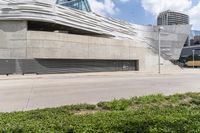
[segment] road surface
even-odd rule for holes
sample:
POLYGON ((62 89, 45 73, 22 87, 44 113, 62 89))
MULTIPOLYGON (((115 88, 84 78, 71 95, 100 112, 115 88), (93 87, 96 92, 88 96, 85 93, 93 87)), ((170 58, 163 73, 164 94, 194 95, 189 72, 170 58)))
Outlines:
POLYGON ((125 98, 129 98, 133 96, 140 96, 161 93, 167 95, 178 93, 193 92, 200 92, 200 74, 162 74, 164 75, 143 74, 128 72, 120 72, 118 73, 109 73, 87 74, 76 74, 54 75, 43 75, 13 76, 9 77, 3 76, 0 77, 0 112, 22 111, 40 108, 52 107, 56 107, 64 105, 83 103, 96 103, 100 101, 105 101, 114 99, 125 98))

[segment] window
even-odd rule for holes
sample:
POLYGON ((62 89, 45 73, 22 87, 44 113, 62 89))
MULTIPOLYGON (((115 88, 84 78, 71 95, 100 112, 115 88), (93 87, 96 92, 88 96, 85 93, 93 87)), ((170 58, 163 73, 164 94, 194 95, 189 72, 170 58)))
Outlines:
POLYGON ((72 8, 79 10, 86 11, 87 12, 91 12, 91 9, 89 4, 87 0, 58 0, 57 3, 57 4, 72 8))

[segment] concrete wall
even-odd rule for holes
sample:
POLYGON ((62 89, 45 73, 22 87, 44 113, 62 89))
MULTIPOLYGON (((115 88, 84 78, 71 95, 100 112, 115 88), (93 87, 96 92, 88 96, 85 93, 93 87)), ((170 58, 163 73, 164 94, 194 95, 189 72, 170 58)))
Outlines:
MULTIPOLYGON (((145 43, 143 42, 137 41, 110 39, 98 37, 83 36, 79 35, 74 35, 61 33, 47 32, 31 31, 27 31, 27 25, 25 21, 0 21, 0 59, 93 59, 116 60, 139 60, 139 67, 140 71, 157 71, 158 65, 158 57, 155 51, 145 43)), ((163 67, 169 68, 173 65, 168 61, 163 59, 163 67)))
POLYGON ((146 48, 137 42, 133 41, 127 41, 111 39, 96 37, 83 36, 77 35, 73 35, 60 33, 44 32, 28 31, 27 34, 27 59, 39 58, 40 59, 49 59, 47 58, 56 59, 92 59, 115 60, 140 60, 140 69, 142 70, 144 62, 143 63, 146 48))
POLYGON ((26 53, 27 35, 27 26, 25 21, 0 21, 0 59, 21 59, 26 58, 26 53))
MULTIPOLYGON (((188 36, 188 34, 191 28, 190 25, 172 25, 170 26, 166 25, 161 27, 165 28, 164 29, 161 33, 161 49, 163 58, 164 58, 167 60, 178 60, 180 56, 181 52, 182 49, 185 43, 188 36)), ((155 50, 155 54, 157 54, 158 48, 158 28, 156 25, 153 29, 149 27, 140 27, 144 29, 139 32, 138 31, 137 37, 140 38, 146 42, 150 46, 155 50), (144 30, 147 29, 149 30, 144 30)))
MULTIPOLYGON (((98 37, 94 37, 75 35, 59 33, 45 32, 28 31, 27 36, 27 58, 30 59, 36 58, 43 59, 53 58, 54 59, 88 59, 119 60, 139 60, 139 71, 157 72, 158 68, 158 55, 156 51, 143 42, 135 41, 131 40, 121 40, 102 38, 98 37)), ((166 70, 174 69, 178 69, 178 67, 173 65, 171 62, 162 58, 161 60, 163 65, 162 68, 166 70)))

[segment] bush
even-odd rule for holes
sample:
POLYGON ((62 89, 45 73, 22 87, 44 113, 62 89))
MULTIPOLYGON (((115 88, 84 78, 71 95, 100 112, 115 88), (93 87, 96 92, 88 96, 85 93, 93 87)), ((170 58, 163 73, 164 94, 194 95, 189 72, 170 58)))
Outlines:
POLYGON ((73 110, 77 111, 84 110, 94 110, 96 107, 96 105, 86 104, 80 104, 78 105, 73 105, 69 106, 69 110, 73 110))
POLYGON ((102 102, 98 104, 98 108, 94 105, 84 104, 68 106, 57 108, 38 110, 30 111, 26 112, 4 113, 0 113, 0 133, 25 133, 29 132, 36 133, 54 132, 65 133, 118 133, 151 132, 160 132, 164 133, 171 132, 176 132, 185 133, 189 132, 198 133, 200 132, 200 108, 199 103, 200 95, 195 93, 190 93, 183 95, 175 95, 166 97, 162 95, 148 96, 136 98, 116 100, 109 102, 102 102), (74 111, 96 111, 96 113, 89 113, 82 115, 75 114, 74 111), (183 106, 180 102, 186 99, 190 99, 187 106, 183 106), (175 106, 160 106, 165 103, 174 104, 175 101, 175 106), (142 108, 137 108, 138 106, 142 106, 142 108), (155 106, 158 104, 159 106, 155 106))
POLYGON ((118 100, 114 100, 111 102, 101 102, 97 104, 99 108, 100 106, 102 109, 109 110, 116 110, 120 111, 121 109, 121 111, 127 109, 129 107, 130 103, 130 101, 126 99, 122 99, 118 100))
POLYGON ((145 104, 156 103, 160 103, 165 100, 165 97, 163 95, 159 94, 160 95, 153 95, 140 97, 136 99, 136 103, 139 104, 145 104))

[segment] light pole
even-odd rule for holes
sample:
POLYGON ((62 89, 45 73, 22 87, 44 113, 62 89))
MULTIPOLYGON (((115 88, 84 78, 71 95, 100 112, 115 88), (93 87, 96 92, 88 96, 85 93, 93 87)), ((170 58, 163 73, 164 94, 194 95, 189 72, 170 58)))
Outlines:
POLYGON ((193 54, 193 70, 195 67, 195 50, 192 50, 193 54))
POLYGON ((161 63, 161 42, 160 38, 161 34, 161 31, 165 29, 163 27, 159 27, 158 30, 158 43, 159 41, 158 46, 158 72, 160 75, 161 71, 161 65, 160 67, 161 63))

